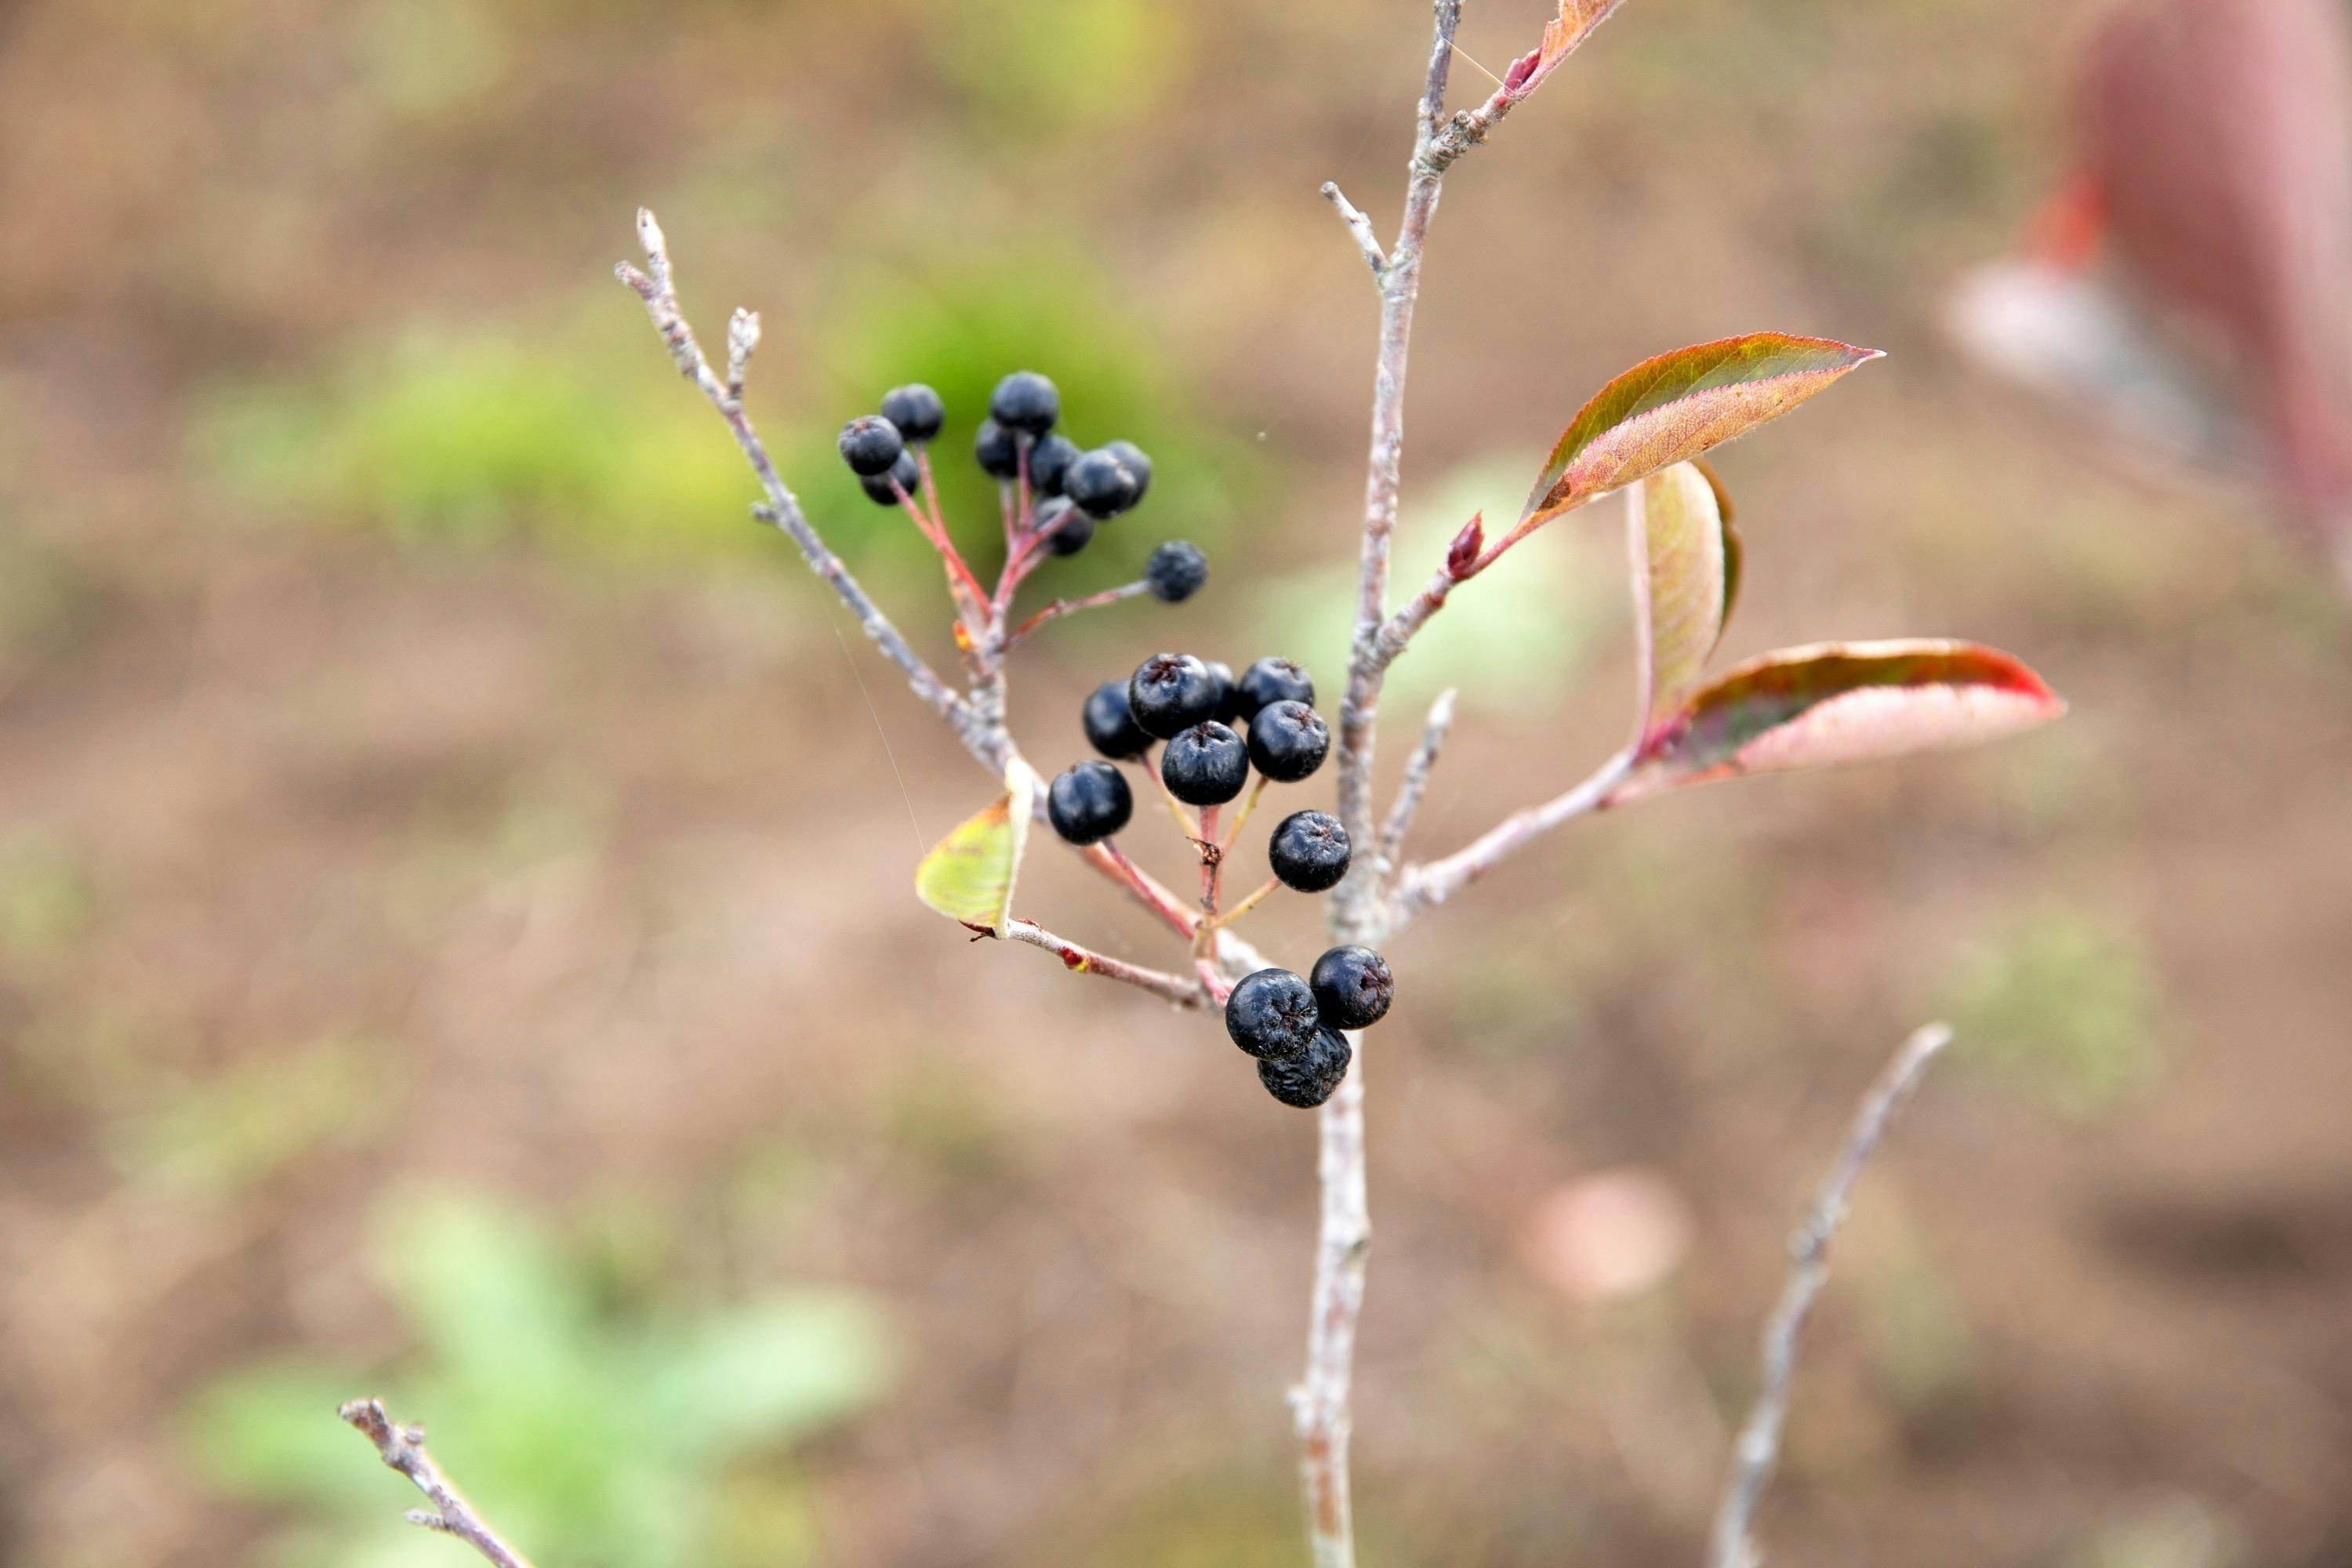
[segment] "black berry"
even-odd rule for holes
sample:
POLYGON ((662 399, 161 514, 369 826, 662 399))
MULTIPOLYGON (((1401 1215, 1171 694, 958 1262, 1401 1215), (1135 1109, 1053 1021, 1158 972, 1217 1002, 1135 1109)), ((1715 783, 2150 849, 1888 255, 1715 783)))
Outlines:
POLYGON ((1239 736, 1225 725, 1210 720, 1182 731, 1169 740, 1160 758, 1161 776, 1171 794, 1186 804, 1204 806, 1223 805, 1238 795, 1248 778, 1248 751, 1239 736))
POLYGON ((1237 695, 1234 675, 1230 666, 1223 661, 1208 660, 1205 665, 1218 687, 1218 705, 1213 715, 1218 721, 1231 723, 1237 708, 1237 695))
POLYGON ((881 415, 898 427, 906 441, 925 443, 938 437, 944 424, 944 406, 939 394, 928 384, 911 384, 892 389, 884 395, 880 406, 881 415))
POLYGON ((1094 536, 1097 526, 1095 520, 1064 498, 1054 497, 1037 513, 1036 525, 1050 552, 1057 556, 1073 555, 1085 548, 1094 536))
POLYGON ((982 421, 975 436, 974 457, 982 469, 992 477, 1008 481, 1017 479, 1019 470, 1019 452, 1015 432, 992 419, 982 421))
POLYGON ((1104 448, 1084 453, 1070 464, 1063 479, 1063 492, 1098 519, 1107 520, 1130 509, 1140 496, 1140 487, 1134 475, 1116 455, 1104 448))
POLYGON ((1307 981, 1289 971, 1268 967, 1247 975, 1232 990, 1224 1010, 1225 1028, 1235 1045, 1254 1058, 1272 1059, 1298 1056, 1312 1043, 1320 1026, 1317 1005, 1307 981))
POLYGON ((1147 734, 1164 740, 1213 717, 1218 695, 1213 677, 1201 659, 1189 655, 1162 653, 1144 661, 1129 679, 1128 695, 1133 720, 1147 734))
POLYGON ((990 400, 990 415, 999 425, 1038 437, 1051 429, 1060 416, 1059 393, 1051 380, 1034 372, 1018 371, 1005 376, 996 386, 990 400))
POLYGON ((1295 783, 1308 777, 1319 768, 1328 752, 1330 738, 1325 721, 1303 701, 1281 700, 1261 707, 1249 721, 1247 749, 1251 760, 1262 774, 1276 783, 1295 783))
POLYGON ((1075 765, 1055 778, 1047 793, 1048 818, 1058 835, 1071 843, 1081 846, 1093 844, 1122 829, 1132 815, 1132 797, 1124 774, 1109 762, 1087 761, 1075 765))
POLYGON ((1342 1081, 1352 1059, 1352 1049, 1344 1037, 1333 1028, 1322 1028, 1303 1052, 1290 1058, 1259 1061, 1258 1071, 1263 1085, 1280 1103, 1300 1109, 1312 1109, 1326 1102, 1342 1081))
POLYGON ((1175 604, 1190 598, 1204 585, 1208 577, 1208 565, 1204 553, 1194 544, 1182 541, 1169 541, 1157 547, 1148 560, 1143 577, 1151 595, 1163 603, 1175 604))
POLYGON ((848 466, 862 478, 887 473, 902 454, 905 443, 898 426, 886 417, 868 416, 854 419, 844 426, 838 437, 838 450, 848 466))
POLYGON ((1136 724, 1129 708, 1127 683, 1114 680, 1103 683, 1085 701, 1082 716, 1083 728, 1089 743, 1105 756, 1116 759, 1134 758, 1149 748, 1153 739, 1136 724))
POLYGON ((1366 946, 1351 945, 1330 948, 1317 961, 1310 974, 1311 983, 1324 1023, 1335 1027, 1358 1030, 1376 1023, 1388 1012, 1392 997, 1392 978, 1384 958, 1366 946))
POLYGON ((1112 454, 1127 468, 1136 481, 1135 500, 1140 502, 1150 487, 1153 471, 1150 458, 1130 440, 1119 439, 1107 443, 1103 449, 1112 454))
POLYGON ((1350 862, 1351 845, 1347 832, 1338 818, 1320 811, 1304 810, 1285 818, 1275 829, 1269 843, 1269 857, 1274 873, 1284 885, 1300 892, 1319 893, 1336 886, 1345 876, 1350 862))
POLYGON ((1312 705, 1316 692, 1311 679, 1302 668, 1287 658, 1270 657, 1255 660, 1239 678, 1244 714, 1250 717, 1271 703, 1288 700, 1312 705))
POLYGON ((1076 444, 1057 432, 1039 438, 1032 447, 1029 458, 1029 475, 1034 489, 1039 495, 1055 495, 1062 492, 1067 470, 1081 454, 1076 444))
POLYGON ((919 470, 913 454, 902 451, 893 465, 884 473, 861 477, 859 482, 867 497, 878 505, 895 506, 899 504, 898 489, 911 495, 919 482, 919 470))

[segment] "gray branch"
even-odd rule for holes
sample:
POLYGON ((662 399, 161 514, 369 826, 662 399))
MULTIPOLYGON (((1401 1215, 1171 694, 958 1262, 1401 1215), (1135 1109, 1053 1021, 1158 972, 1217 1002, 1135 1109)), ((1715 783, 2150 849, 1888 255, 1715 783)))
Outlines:
POLYGON ((1392 868, 1400 865, 1402 850, 1426 790, 1430 776, 1453 724, 1456 692, 1449 687, 1433 702, 1425 720, 1423 737, 1408 764, 1380 840, 1378 851, 1382 866, 1392 868))
POLYGON ((1752 1537, 1752 1518, 1775 1470, 1803 1329, 1810 1310, 1828 1278, 1831 1243, 1844 1216, 1853 1188, 1896 1112, 1916 1087, 1930 1061, 1953 1037, 1948 1026, 1932 1023, 1912 1034, 1864 1097, 1838 1159, 1790 1241, 1791 1272, 1762 1334, 1759 1387, 1739 1435, 1713 1530, 1709 1556, 1710 1568, 1757 1568, 1761 1561, 1752 1537))
POLYGON ((1319 194, 1332 204, 1361 250, 1376 285, 1385 284, 1390 262, 1379 243, 1368 216, 1350 203, 1335 182, 1327 181, 1319 187, 1319 194))
POLYGON ((349 1402, 339 1409, 340 1417, 371 1440, 385 1465, 408 1479, 433 1504, 432 1510, 409 1510, 404 1517, 422 1528, 447 1534, 469 1545, 496 1568, 532 1568, 528 1559, 507 1545, 484 1523, 461 1494, 440 1473, 425 1448, 423 1428, 394 1424, 378 1398, 369 1398, 349 1402))

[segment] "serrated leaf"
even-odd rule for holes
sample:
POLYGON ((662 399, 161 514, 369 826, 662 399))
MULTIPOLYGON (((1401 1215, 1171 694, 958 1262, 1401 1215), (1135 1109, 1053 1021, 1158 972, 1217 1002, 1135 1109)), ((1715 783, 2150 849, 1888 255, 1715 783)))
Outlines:
POLYGON ((1730 338, 1674 351, 1643 363, 1610 382, 1582 408, 1559 438, 1530 493, 1516 533, 1523 533, 1561 512, 1678 462, 1686 461, 1796 407, 1879 353, 1837 342, 1766 332, 1730 338))
POLYGON ((1636 768, 1615 795, 1621 800, 1671 786, 1747 773, 1826 765, 1972 743, 2027 729, 2063 714, 2066 706, 2032 670, 2007 653, 1965 642, 1919 639, 1817 645, 1771 653, 1736 668, 1695 695, 1678 717, 1646 739, 1636 768))
POLYGON ((929 908, 965 925, 1003 936, 1007 923, 1017 874, 1034 806, 1037 783, 1034 773, 1018 762, 1007 773, 1008 794, 956 827, 927 854, 918 867, 915 879, 917 895, 929 908))
POLYGON ((1638 662, 1643 688, 1641 742, 1675 721, 1704 680, 1706 662, 1720 637, 1727 602, 1726 533, 1717 489, 1696 465, 1686 463, 1672 466, 1626 491, 1634 599, 1638 662))

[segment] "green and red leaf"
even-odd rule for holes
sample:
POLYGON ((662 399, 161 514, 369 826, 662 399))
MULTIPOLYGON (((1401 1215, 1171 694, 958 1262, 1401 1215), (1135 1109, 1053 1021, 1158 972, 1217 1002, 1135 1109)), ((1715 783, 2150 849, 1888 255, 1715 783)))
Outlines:
POLYGON ((1671 786, 1747 773, 1826 765, 1974 743, 2031 728, 2063 714, 2066 705, 2032 670, 2009 654, 1966 642, 1920 639, 1810 646, 1769 654, 1733 669, 1695 695, 1678 717, 1645 738, 1635 768, 1614 797, 1621 800, 1671 786))
POLYGON ((1704 453, 1795 408, 1880 353, 1829 340, 1767 332, 1736 337, 1677 350, 1645 362, 1610 382, 1582 408, 1559 438, 1528 497, 1516 536, 1585 501, 1704 453))
POLYGON ((1034 810, 1037 778, 1025 765, 1017 764, 1007 775, 1008 794, 957 826, 925 856, 916 871, 916 892, 928 907, 974 930, 983 930, 1000 937, 1004 934, 1019 868, 1034 810))

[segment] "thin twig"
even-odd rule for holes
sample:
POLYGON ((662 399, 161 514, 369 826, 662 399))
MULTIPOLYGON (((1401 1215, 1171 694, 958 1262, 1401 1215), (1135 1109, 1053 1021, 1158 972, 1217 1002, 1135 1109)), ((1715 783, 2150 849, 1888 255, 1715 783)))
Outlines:
POLYGON ((1074 599, 1056 599, 1023 620, 1006 637, 1005 645, 1009 649, 1049 620, 1094 608, 1103 607, 1144 595, 1150 590, 1148 583, 1139 580, 1074 599))
POLYGON ((1206 1005, 1204 987, 1198 980, 1129 963, 1087 948, 1058 936, 1033 921, 1015 919, 1007 923, 1008 938, 1052 952, 1072 972, 1095 974, 1142 989, 1181 1007, 1192 1008, 1206 1005))
POLYGON ((1614 755, 1580 784, 1544 803, 1517 812, 1459 851, 1438 860, 1409 867, 1398 873, 1394 917, 1401 921, 1412 919, 1443 902, 1541 836, 1568 822, 1610 805, 1612 793, 1633 765, 1631 750, 1614 755))
POLYGON ((394 1424, 378 1398, 350 1401, 339 1409, 340 1417, 372 1440, 384 1464, 405 1477, 430 1499, 434 1510, 412 1510, 404 1517, 420 1527, 453 1536, 471 1546, 496 1568, 532 1568, 526 1558, 505 1544, 478 1516, 463 1496, 441 1475, 425 1448, 423 1428, 394 1424))
POLYGON ((1376 849, 1383 865, 1396 868, 1435 764, 1453 724, 1456 693, 1451 687, 1440 693, 1428 710, 1422 739, 1409 761, 1376 849))
POLYGON ((1899 1109, 1914 1090, 1931 1060, 1952 1038, 1952 1031, 1944 1024, 1930 1024, 1912 1034, 1864 1097, 1834 1166, 1816 1194, 1812 1205, 1790 1240, 1791 1271, 1762 1333, 1759 1388, 1741 1429, 1714 1526, 1709 1553, 1710 1568, 1756 1568, 1760 1560, 1752 1538, 1753 1515, 1775 1469, 1802 1331, 1811 1308, 1828 1278, 1830 1245, 1845 1215, 1852 1189, 1899 1109))
POLYGON ((1390 261, 1379 243, 1369 217, 1350 203, 1335 182, 1326 181, 1318 191, 1335 208, 1361 250, 1376 285, 1385 285, 1390 261))

